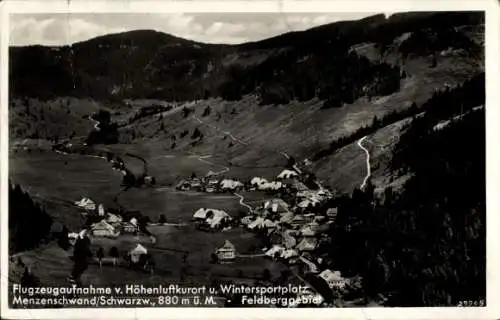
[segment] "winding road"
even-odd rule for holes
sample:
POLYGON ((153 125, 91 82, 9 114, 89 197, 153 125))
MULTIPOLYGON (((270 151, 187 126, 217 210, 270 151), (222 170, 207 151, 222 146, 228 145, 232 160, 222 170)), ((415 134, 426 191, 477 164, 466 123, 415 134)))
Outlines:
POLYGON ((237 193, 232 193, 240 199, 239 204, 249 209, 250 212, 254 211, 253 210, 253 208, 247 204, 244 203, 245 198, 241 195, 237 193))
POLYGON ((371 176, 371 175, 370 154, 368 150, 362 144, 362 143, 367 137, 368 136, 364 136, 364 137, 359 140, 358 140, 357 144, 366 154, 366 160, 367 174, 362 183, 360 187, 362 189, 365 187, 368 180, 371 176))

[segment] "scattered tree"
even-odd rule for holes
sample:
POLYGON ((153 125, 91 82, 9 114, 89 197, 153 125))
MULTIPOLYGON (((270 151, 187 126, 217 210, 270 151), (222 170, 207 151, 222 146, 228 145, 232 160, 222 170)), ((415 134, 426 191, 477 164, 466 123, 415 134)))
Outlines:
POLYGON ((163 224, 167 222, 166 218, 164 214, 161 214, 159 217, 158 223, 159 222, 161 224, 163 224))
POLYGON ((98 260, 99 266, 101 269, 102 267, 102 260, 104 256, 104 251, 102 247, 99 247, 96 253, 96 256, 98 260))
POLYGON ((117 248, 118 247, 112 246, 109 252, 109 256, 113 258, 113 266, 116 266, 117 264, 117 260, 119 256, 119 252, 117 248))
POLYGON ((208 106, 204 109, 202 116, 202 117, 206 117, 210 115, 211 111, 211 108, 212 107, 208 106))

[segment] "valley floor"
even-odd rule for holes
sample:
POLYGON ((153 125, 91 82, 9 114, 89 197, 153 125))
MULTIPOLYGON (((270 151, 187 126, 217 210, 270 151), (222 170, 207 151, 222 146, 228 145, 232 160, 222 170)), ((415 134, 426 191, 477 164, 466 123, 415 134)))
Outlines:
MULTIPOLYGON (((116 246, 120 252, 126 252, 141 242, 154 256, 156 265, 154 275, 139 271, 131 270, 124 265, 113 266, 106 263, 101 270, 95 262, 82 276, 83 284, 103 285, 107 286, 134 283, 149 285, 179 282, 186 286, 197 284, 209 285, 214 279, 252 284, 262 280, 262 270, 269 269, 272 277, 278 277, 287 266, 263 256, 261 240, 253 233, 237 228, 222 232, 207 232, 196 230, 191 223, 193 213, 200 208, 217 208, 235 215, 239 212, 248 212, 251 203, 266 201, 270 197, 260 192, 242 192, 238 194, 212 194, 197 192, 182 192, 172 188, 172 182, 181 177, 188 177, 193 172, 213 172, 223 174, 228 170, 216 164, 208 157, 189 154, 159 154, 149 157, 149 170, 158 174, 159 185, 154 187, 132 188, 124 191, 120 183, 122 174, 113 170, 108 162, 101 158, 53 152, 45 147, 11 149, 10 162, 11 179, 26 188, 29 193, 50 212, 53 218, 67 226, 70 232, 79 232, 84 220, 79 209, 73 203, 84 197, 89 197, 108 207, 116 206, 116 202, 128 210, 138 210, 153 221, 163 214, 167 220, 167 225, 152 225, 147 228, 157 239, 153 245, 148 237, 121 236, 116 239, 92 237, 92 252, 101 246, 107 254, 112 246, 116 246), (210 262, 210 254, 223 244, 225 240, 230 240, 236 247, 238 254, 236 261, 229 264, 214 264, 210 262)), ((17 254, 15 258, 20 258, 45 285, 66 285, 73 264, 70 258, 71 250, 66 252, 54 244, 48 244, 38 249, 17 254)), ((12 282, 19 278, 19 270, 12 264, 12 282)), ((135 151, 133 147, 120 149, 120 155, 135 151)), ((299 285, 302 281, 295 277, 288 280, 299 285)), ((134 161, 128 158, 126 162, 132 166, 134 161)), ((246 170, 248 176, 252 171, 246 170)))

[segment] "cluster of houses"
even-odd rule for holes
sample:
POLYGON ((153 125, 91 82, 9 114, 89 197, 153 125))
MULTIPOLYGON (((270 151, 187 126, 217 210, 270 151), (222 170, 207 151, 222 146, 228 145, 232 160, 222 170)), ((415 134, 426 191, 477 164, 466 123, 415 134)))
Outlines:
POLYGON ((233 179, 218 179, 207 177, 199 178, 193 177, 189 179, 185 179, 181 181, 176 185, 176 189, 183 191, 193 191, 213 193, 216 192, 236 192, 244 189, 245 185, 241 182, 237 180, 233 179))
POLYGON ((234 221, 234 220, 229 214, 222 210, 205 208, 200 208, 193 214, 193 219, 198 229, 207 230, 225 230, 230 229, 234 221))
POLYGON ((216 192, 236 192, 244 190, 245 191, 279 191, 294 188, 297 182, 298 173, 292 170, 284 169, 273 182, 261 177, 252 177, 249 181, 243 182, 231 178, 218 179, 210 175, 200 178, 194 176, 189 179, 183 179, 176 185, 176 189, 184 191, 190 191, 207 192, 211 193, 216 192))
MULTIPOLYGON (((101 237, 116 238, 122 234, 137 234, 139 231, 139 226, 137 218, 133 217, 128 221, 124 221, 123 217, 116 213, 109 212, 105 209, 103 204, 98 205, 90 199, 85 197, 81 200, 74 203, 84 209, 83 214, 93 214, 97 222, 90 224, 90 235, 97 237, 101 237)), ((75 234, 69 234, 70 239, 75 234)))
MULTIPOLYGON (((116 239, 121 235, 129 234, 134 236, 139 234, 140 230, 138 219, 134 217, 127 221, 118 213, 109 212, 105 208, 103 204, 98 204, 89 198, 85 197, 78 201, 74 204, 83 209, 82 214, 92 218, 91 220, 96 222, 90 224, 89 228, 83 230, 79 233, 73 232, 68 233, 68 240, 73 246, 79 237, 82 237, 82 233, 95 237, 100 237, 116 239)), ((130 267, 142 269, 153 272, 154 266, 154 262, 152 257, 146 248, 138 242, 134 247, 127 251, 123 257, 130 267)), ((113 265, 117 264, 118 253, 112 256, 113 265)), ((151 243, 155 244, 156 240, 154 236, 150 235, 151 243)), ((102 257, 97 257, 100 265, 102 262, 102 257)))
POLYGON ((328 264, 326 258, 316 253, 319 246, 329 243, 327 231, 335 220, 338 212, 338 208, 330 208, 320 213, 316 213, 314 209, 332 196, 328 190, 318 190, 298 191, 296 195, 295 204, 291 206, 281 199, 268 200, 252 211, 250 215, 243 218, 241 222, 247 229, 265 234, 269 239, 270 246, 263 249, 264 254, 271 259, 277 260, 298 268, 302 273, 312 275, 325 282, 333 292, 341 292, 351 284, 352 279, 342 277, 339 271, 327 269, 328 264))
MULTIPOLYGON (((334 292, 341 292, 354 280, 342 277, 339 271, 329 270, 327 258, 317 253, 320 246, 329 243, 329 237, 327 232, 337 216, 338 209, 333 207, 325 210, 323 204, 334 196, 332 192, 325 188, 321 187, 317 190, 311 190, 300 182, 300 174, 293 170, 285 169, 277 176, 276 181, 268 181, 262 178, 255 177, 248 183, 234 185, 240 188, 244 187, 248 190, 260 190, 267 188, 275 188, 279 189, 285 186, 294 186, 286 190, 290 196, 288 202, 278 198, 265 201, 255 208, 246 216, 240 219, 238 223, 244 226, 247 230, 265 235, 269 240, 269 246, 263 249, 263 254, 271 259, 279 260, 291 266, 295 266, 305 274, 312 275, 325 283, 334 292)), ((215 209, 206 209, 202 208, 195 213, 193 218, 208 228, 225 229, 234 221, 226 212, 215 209)), ((215 251, 219 261, 230 261, 236 258, 236 247, 227 240, 224 245, 215 251)), ((203 179, 196 179, 195 184, 203 189, 203 179)), ((229 190, 232 186, 228 181, 223 185, 229 190)), ((218 187, 222 186, 221 182, 211 182, 218 187)))

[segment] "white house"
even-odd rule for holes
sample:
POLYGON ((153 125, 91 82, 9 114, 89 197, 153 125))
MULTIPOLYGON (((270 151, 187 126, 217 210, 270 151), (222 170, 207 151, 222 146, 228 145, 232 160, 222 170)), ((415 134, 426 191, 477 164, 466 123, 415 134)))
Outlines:
POLYGON ((270 249, 265 252, 265 255, 271 257, 275 257, 276 254, 282 255, 282 252, 286 249, 282 246, 278 245, 273 245, 270 249))
POLYGON ((269 219, 265 219, 263 223, 263 227, 266 228, 273 228, 277 227, 278 223, 269 219))
POLYGON ((301 208, 315 207, 320 204, 320 201, 317 199, 305 199, 298 203, 300 204, 296 205, 301 208))
POLYGON ((282 234, 283 242, 284 246, 289 249, 295 247, 297 243, 297 241, 295 237, 293 235, 291 231, 292 230, 287 230, 282 234))
POLYGON ((214 179, 213 180, 209 180, 206 186, 205 191, 210 193, 213 192, 217 191, 218 185, 219 185, 219 181, 214 179))
POLYGON ((129 255, 131 259, 132 262, 135 263, 139 262, 141 256, 146 254, 148 253, 147 249, 140 244, 137 244, 135 248, 129 251, 129 255))
POLYGON ((304 238, 303 238, 301 242, 297 245, 296 249, 300 251, 310 251, 314 250, 317 246, 317 240, 314 238, 306 237, 304 238))
POLYGON ((258 186, 269 182, 266 179, 258 177, 254 177, 253 179, 252 177, 250 184, 255 187, 259 187, 258 186))
POLYGON ((234 260, 236 257, 236 249, 234 245, 229 240, 225 240, 225 244, 221 247, 216 250, 216 254, 219 260, 223 261, 227 261, 234 260))
POLYGON ((216 228, 220 226, 221 224, 230 220, 231 220, 231 216, 227 213, 221 210, 217 210, 213 209, 215 210, 210 210, 214 213, 206 219, 206 223, 212 228, 216 228))
POLYGON ((309 271, 309 272, 314 273, 318 273, 319 271, 318 267, 312 262, 304 257, 305 256, 301 256, 299 259, 308 267, 309 271))
POLYGON ((122 222, 122 218, 121 216, 110 213, 108 213, 108 215, 107 222, 111 224, 118 223, 122 222))
POLYGON ((244 186, 242 182, 234 180, 229 179, 225 179, 220 182, 220 188, 223 190, 236 190, 243 187, 244 186))
POLYGON ((334 289, 341 289, 346 286, 347 280, 348 279, 343 278, 341 275, 340 271, 332 271, 329 269, 325 269, 327 270, 322 271, 319 275, 328 285, 330 288, 334 289))
POLYGON ((289 179, 294 177, 298 177, 299 175, 296 171, 287 169, 284 169, 277 177, 277 179, 289 179))
POLYGON ((91 231, 94 236, 103 237, 117 237, 120 233, 120 231, 118 230, 113 226, 104 220, 100 220, 102 221, 92 224, 91 229, 91 231))
POLYGON ((329 208, 326 213, 328 217, 333 219, 337 216, 338 212, 338 208, 329 208))
POLYGON ((209 210, 210 209, 200 208, 194 213, 193 218, 193 219, 198 220, 205 220, 207 218, 207 214, 209 210))
POLYGON ((76 241, 76 240, 79 236, 79 234, 74 232, 70 232, 69 234, 68 232, 68 239, 71 245, 74 245, 76 241))
POLYGON ((240 223, 246 226, 247 226, 252 222, 254 217, 252 216, 247 216, 243 217, 240 221, 240 223))
POLYGON ((137 226, 138 226, 138 220, 134 217, 129 221, 132 225, 137 226))
POLYGON ((124 222, 126 223, 123 223, 121 227, 122 227, 122 231, 126 233, 134 233, 138 231, 138 226, 133 224, 129 222, 124 222))
POLYGON ((289 212, 289 206, 286 202, 281 199, 273 199, 265 202, 264 207, 264 208, 269 210, 274 213, 284 213, 289 212))
POLYGON ((260 190, 278 190, 284 187, 284 185, 282 182, 278 181, 279 182, 273 181, 272 182, 268 182, 260 184, 259 184, 257 188, 260 190))
POLYGON ((104 216, 106 214, 103 204, 99 204, 98 209, 98 215, 100 216, 104 216))
POLYGON ((76 201, 75 204, 76 205, 87 210, 91 210, 92 211, 96 209, 96 203, 89 198, 85 198, 85 197, 80 200, 81 201, 76 201))
POLYGON ((286 259, 295 258, 293 257, 298 257, 299 255, 297 251, 293 249, 286 249, 281 252, 281 258, 286 259))
POLYGON ((294 215, 292 212, 285 212, 281 214, 279 221, 281 223, 291 223, 293 221, 294 215))
POLYGON ((316 235, 317 229, 318 228, 316 228, 310 224, 305 226, 301 229, 301 233, 303 237, 313 237, 316 235))
POLYGON ((264 227, 264 223, 265 219, 262 217, 257 217, 256 219, 247 225, 248 228, 253 230, 254 229, 262 229, 264 227))

